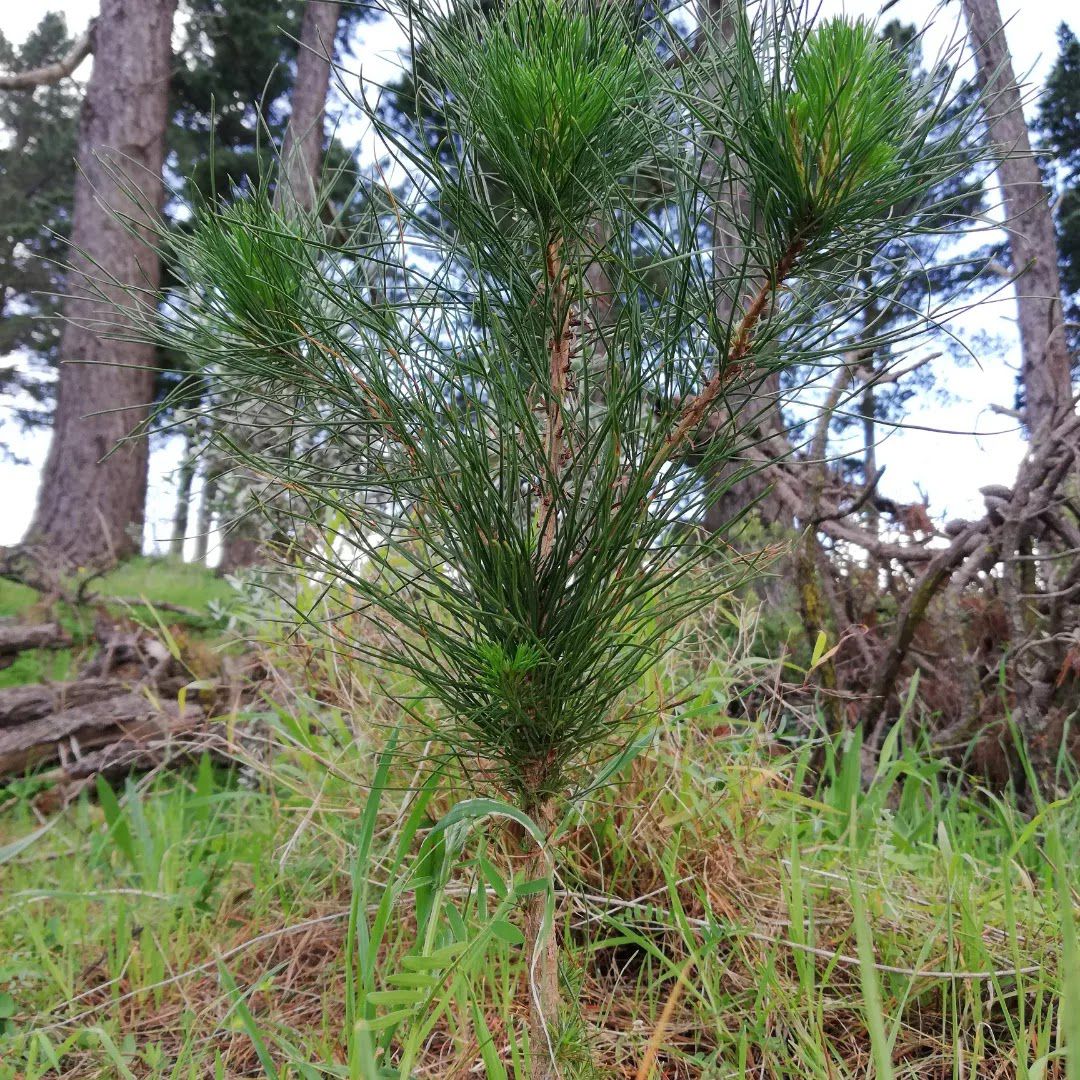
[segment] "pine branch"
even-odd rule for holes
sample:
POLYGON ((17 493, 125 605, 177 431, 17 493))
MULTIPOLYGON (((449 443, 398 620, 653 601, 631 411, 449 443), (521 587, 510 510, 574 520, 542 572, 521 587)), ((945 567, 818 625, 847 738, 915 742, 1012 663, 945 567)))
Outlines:
POLYGON ((563 401, 569 386, 571 338, 570 325, 570 310, 567 301, 567 273, 562 262, 562 239, 558 238, 548 245, 545 257, 545 267, 551 306, 552 337, 549 343, 549 378, 548 397, 545 405, 546 421, 545 443, 548 475, 544 488, 541 513, 542 531, 540 552, 543 559, 548 556, 554 544, 557 514, 554 506, 555 490, 559 485, 564 456, 565 422, 563 416, 563 401))
POLYGON ((700 393, 686 402, 675 425, 648 468, 648 473, 654 475, 684 441, 698 429, 725 387, 742 373, 743 365, 751 350, 755 330, 780 287, 790 276, 805 245, 803 239, 795 239, 778 261, 767 281, 761 286, 742 318, 725 360, 700 393))

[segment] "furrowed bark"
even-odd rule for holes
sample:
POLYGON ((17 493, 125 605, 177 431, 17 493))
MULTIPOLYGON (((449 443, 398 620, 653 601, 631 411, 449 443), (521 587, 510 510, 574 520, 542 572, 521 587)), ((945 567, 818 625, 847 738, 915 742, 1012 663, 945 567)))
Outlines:
POLYGON ((131 302, 132 289, 150 306, 157 291, 161 264, 157 253, 139 234, 140 218, 161 208, 164 196, 162 176, 171 58, 171 37, 175 0, 104 0, 94 33, 96 57, 81 118, 72 235, 73 252, 61 352, 62 361, 51 446, 43 471, 36 511, 22 549, 48 575, 109 563, 141 549, 147 480, 148 442, 142 437, 115 448, 144 420, 154 395, 154 347, 115 336, 125 332, 116 312, 131 302))
POLYGON ((292 207, 308 213, 315 205, 323 161, 325 134, 325 106, 330 84, 334 46, 340 14, 340 3, 321 0, 308 0, 304 8, 295 80, 291 105, 292 110, 281 153, 283 177, 275 192, 275 206, 292 207))

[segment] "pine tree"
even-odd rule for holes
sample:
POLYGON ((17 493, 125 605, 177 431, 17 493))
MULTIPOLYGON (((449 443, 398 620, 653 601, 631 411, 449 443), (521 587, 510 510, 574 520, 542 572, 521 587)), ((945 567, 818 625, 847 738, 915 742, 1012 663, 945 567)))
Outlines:
POLYGON ((1080 40, 1064 22, 1058 30, 1059 55, 1049 75, 1040 101, 1038 126, 1042 147, 1049 157, 1048 166, 1057 182, 1057 196, 1055 210, 1062 281, 1069 300, 1067 323, 1074 357, 1080 357, 1080 40))
MULTIPOLYGON (((276 168, 275 155, 284 138, 299 47, 296 41, 306 4, 299 0, 284 4, 271 0, 180 0, 182 36, 171 78, 166 139, 166 166, 176 195, 165 202, 164 213, 177 229, 186 224, 175 212, 198 198, 231 197, 232 191, 249 189, 276 168)), ((72 256, 68 245, 76 178, 76 135, 84 88, 65 77, 52 83, 0 92, 0 130, 7 140, 0 152, 0 357, 18 351, 19 360, 0 370, 0 392, 12 400, 17 418, 25 425, 44 426, 52 420, 62 324, 58 317, 66 289, 64 268, 72 256)), ((48 14, 19 51, 0 37, 0 70, 21 72, 59 61, 74 45, 61 16, 48 14)), ((330 147, 329 168, 337 172, 336 198, 346 202, 354 180, 349 154, 337 142, 330 147)), ((183 367, 183 358, 163 347, 158 356, 161 372, 151 398, 162 398, 176 382, 168 373, 183 367)), ((344 38, 369 12, 349 7, 339 32, 344 38)), ((162 268, 164 288, 173 280, 168 262, 162 268)), ((181 526, 187 517, 178 505, 176 519, 181 526)))
POLYGON ((141 233, 161 207, 174 0, 104 0, 93 32, 95 60, 80 115, 71 234, 70 271, 65 280, 64 325, 59 354, 66 363, 59 378, 52 439, 42 474, 34 516, 21 547, 12 558, 15 570, 48 581, 76 569, 103 565, 140 549, 145 510, 148 451, 144 441, 118 446, 147 413, 153 390, 153 351, 141 342, 116 338, 114 302, 125 290, 140 289, 141 303, 152 308, 160 274, 158 253, 146 250, 141 233), (127 209, 127 222, 117 215, 127 209))
MULTIPOLYGON (((7 367, 0 367, 0 394, 10 396, 17 419, 26 426, 46 422, 51 408, 51 381, 43 377, 43 368, 56 365, 61 331, 58 296, 62 289, 62 264, 66 260, 75 178, 75 147, 81 91, 72 81, 0 92, 0 132, 4 141, 0 153, 0 358, 19 353, 7 367)), ((57 61, 69 51, 73 42, 62 15, 49 13, 17 50, 0 33, 0 69, 21 73, 57 61)))

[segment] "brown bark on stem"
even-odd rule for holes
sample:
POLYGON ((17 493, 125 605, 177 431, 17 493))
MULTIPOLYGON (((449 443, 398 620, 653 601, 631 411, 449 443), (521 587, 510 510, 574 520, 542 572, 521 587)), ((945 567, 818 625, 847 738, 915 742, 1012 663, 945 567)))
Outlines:
MULTIPOLYGON (((570 369, 572 344, 570 308, 561 236, 550 241, 545 252, 545 282, 551 317, 551 337, 548 343, 549 355, 544 437, 546 473, 541 479, 540 535, 539 550, 542 560, 550 557, 557 535, 558 495, 567 452, 563 405, 570 388, 570 369)), ((558 1076, 553 1057, 552 1031, 557 1025, 559 1016, 558 945, 553 927, 544 927, 546 894, 539 891, 526 899, 524 916, 527 945, 527 972, 532 1080, 552 1080, 558 1076)), ((525 872, 529 881, 549 877, 551 871, 546 850, 539 849, 528 856, 525 872)), ((547 797, 532 809, 533 816, 545 833, 550 834, 555 818, 555 802, 547 797)), ((535 791, 543 791, 545 768, 542 762, 535 772, 535 791)))
POLYGON ((795 264, 804 247, 803 241, 797 240, 792 242, 778 261, 770 278, 760 287, 743 316, 733 339, 726 358, 701 392, 685 403, 671 432, 649 466, 649 472, 655 474, 672 457, 675 452, 700 426, 715 405, 725 387, 742 373, 742 363, 750 353, 756 328, 767 310, 777 291, 794 270, 795 264))
POLYGON ((544 558, 548 557, 554 544, 557 520, 556 494, 566 452, 563 404, 569 388, 571 353, 570 310, 567 298, 566 272, 562 262, 562 239, 558 238, 549 243, 545 256, 545 273, 551 308, 552 334, 549 344, 549 378, 548 395, 545 407, 546 419, 545 442, 548 473, 542 486, 540 554, 544 558))
MULTIPOLYGON (((524 913, 529 1011, 529 1035, 532 1080, 555 1080, 558 1074, 553 1056, 554 1036, 558 1026, 560 1005, 558 943, 554 926, 544 927, 546 893, 540 890, 526 898, 524 913)), ((526 860, 526 880, 548 879, 551 874, 549 855, 544 849, 534 848, 526 860)), ((553 800, 546 800, 534 812, 534 819, 544 832, 550 835, 555 821, 555 805, 553 800)), ((530 836, 526 843, 535 844, 530 836)))
MULTIPOLYGON (((739 177, 746 164, 732 161, 728 168, 717 169, 711 160, 704 165, 712 180, 711 204, 709 216, 713 236, 712 247, 713 273, 716 280, 716 313, 720 325, 726 325, 738 313, 739 298, 730 286, 740 281, 739 289, 749 291, 754 287, 756 275, 750 272, 740 224, 751 217, 750 199, 739 177)), ((714 463, 704 470, 705 507, 701 525, 707 536, 720 533, 750 504, 766 523, 794 524, 788 511, 770 489, 768 475, 758 472, 740 475, 746 462, 737 460, 714 463)), ((728 420, 738 415, 741 438, 743 442, 784 441, 784 424, 780 406, 780 374, 772 373, 765 378, 732 388, 724 409, 728 420)), ((698 0, 697 12, 701 27, 701 48, 723 52, 736 40, 746 16, 744 0, 698 0)), ((710 148, 717 161, 724 161, 730 154, 720 138, 710 148)))

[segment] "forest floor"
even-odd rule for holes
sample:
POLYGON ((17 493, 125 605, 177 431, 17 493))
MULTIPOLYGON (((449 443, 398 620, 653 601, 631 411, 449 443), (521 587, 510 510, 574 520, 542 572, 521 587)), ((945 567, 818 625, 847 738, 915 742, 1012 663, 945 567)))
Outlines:
MULTIPOLYGON (((521 841, 515 830, 459 809, 468 793, 457 765, 431 770, 431 748, 393 700, 408 696, 352 659, 230 615, 231 586, 193 568, 142 562, 101 583, 105 607, 155 628, 155 602, 208 612, 202 622, 175 615, 159 628, 202 658, 259 628, 260 685, 243 707, 226 716, 214 746, 188 766, 82 787, 61 811, 44 812, 32 776, 0 789, 0 1078, 294 1078, 395 1076, 525 1078, 531 1053, 524 1025, 527 984, 520 929, 521 841)), ((1062 1048, 1080 1046, 1080 965, 1074 919, 1080 880, 1080 787, 1025 814, 1009 792, 989 791, 920 747, 911 715, 900 719, 868 784, 855 740, 796 740, 793 713, 812 715, 812 696, 779 706, 771 688, 778 668, 756 647, 744 613, 725 613, 698 637, 695 655, 664 664, 652 679, 656 727, 648 747, 575 807, 556 849, 555 923, 561 944, 564 1014, 551 1036, 564 1078, 1076 1078, 1080 1067, 1062 1048), (696 696, 672 705, 687 684, 696 696)), ((73 655, 25 656, 1 675, 10 682, 64 677, 73 655)), ((32 593, 0 592, 5 615, 33 607, 32 593)))

